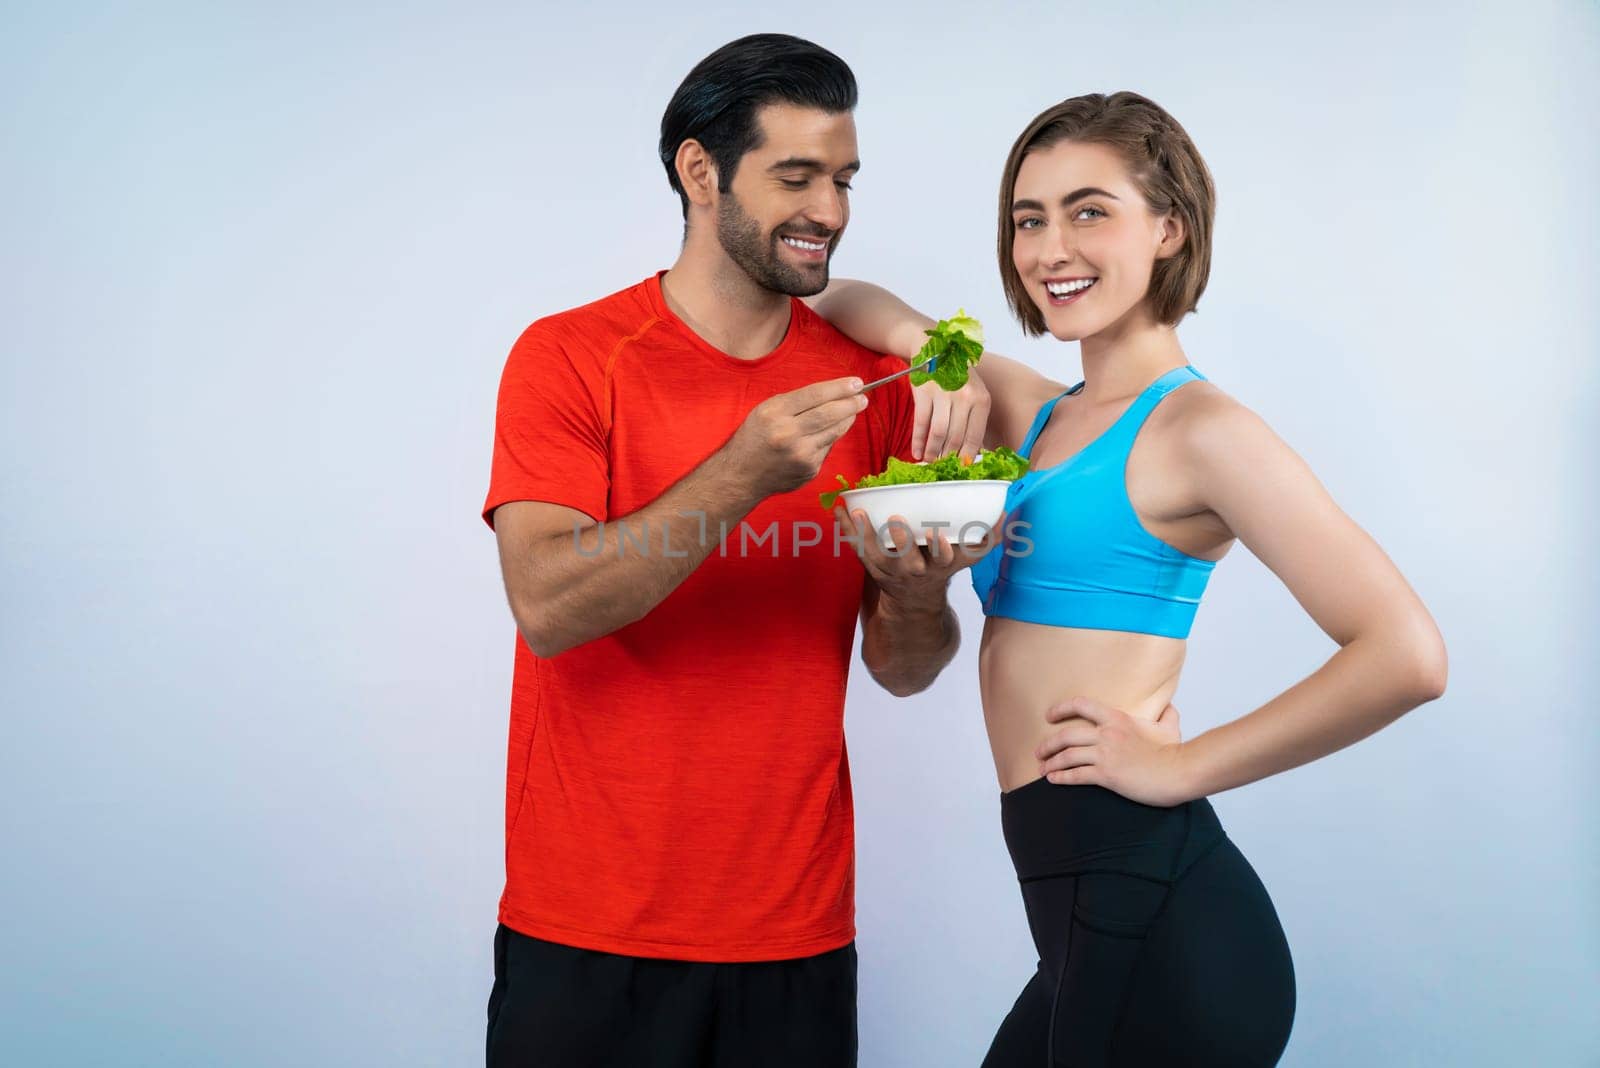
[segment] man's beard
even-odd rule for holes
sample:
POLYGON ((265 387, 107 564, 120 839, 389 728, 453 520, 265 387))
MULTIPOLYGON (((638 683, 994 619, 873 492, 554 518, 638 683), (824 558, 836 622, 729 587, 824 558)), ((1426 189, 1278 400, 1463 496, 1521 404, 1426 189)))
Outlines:
POLYGON ((747 214, 731 192, 724 195, 718 206, 717 233, 720 244, 732 260, 756 283, 767 290, 799 297, 815 295, 827 287, 829 275, 828 267, 837 235, 817 235, 795 232, 791 236, 828 242, 827 256, 816 269, 808 270, 782 262, 777 233, 763 234, 757 221, 747 214))

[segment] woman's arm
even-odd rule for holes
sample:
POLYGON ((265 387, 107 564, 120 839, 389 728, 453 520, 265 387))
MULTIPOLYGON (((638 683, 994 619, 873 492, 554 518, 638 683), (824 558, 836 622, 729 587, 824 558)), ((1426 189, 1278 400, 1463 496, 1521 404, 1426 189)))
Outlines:
MULTIPOLYGON (((834 279, 823 293, 805 300, 815 311, 843 333, 865 347, 910 360, 927 340, 926 332, 937 323, 879 286, 852 279, 834 279)), ((987 397, 987 424, 981 440, 984 448, 1002 444, 1016 448, 1042 403, 1067 388, 1019 362, 986 351, 976 368, 987 397)), ((924 390, 939 390, 930 384, 917 388, 918 433, 938 414, 924 403, 924 390)), ((929 392, 928 399, 936 403, 942 399, 929 392)), ((950 395, 958 406, 961 402, 959 393, 950 395)))
POLYGON ((933 327, 935 322, 906 304, 893 294, 876 285, 852 279, 834 278, 822 293, 802 299, 821 316, 857 343, 873 350, 909 359, 927 339, 924 331, 933 327))
POLYGON ((1273 571, 1340 649, 1311 675, 1254 711, 1182 743, 1161 745, 1132 730, 1127 714, 1076 698, 1049 714, 1055 722, 1079 716, 1095 726, 1067 726, 1040 749, 1045 771, 1052 783, 1097 783, 1149 804, 1175 804, 1246 784, 1315 760, 1357 742, 1445 691, 1447 671, 1446 647, 1430 614, 1383 549, 1337 506, 1305 463, 1256 415, 1219 392, 1186 412, 1176 429, 1199 498, 1248 549, 1273 571))
POLYGON ((1381 547, 1338 507, 1302 459, 1250 410, 1220 395, 1196 411, 1186 433, 1197 486, 1206 505, 1280 579, 1317 624, 1341 647, 1320 669, 1254 712, 1194 738, 1188 745, 1195 797, 1232 788, 1323 757, 1370 735, 1408 711, 1444 694, 1448 655, 1440 632, 1425 606, 1381 547))

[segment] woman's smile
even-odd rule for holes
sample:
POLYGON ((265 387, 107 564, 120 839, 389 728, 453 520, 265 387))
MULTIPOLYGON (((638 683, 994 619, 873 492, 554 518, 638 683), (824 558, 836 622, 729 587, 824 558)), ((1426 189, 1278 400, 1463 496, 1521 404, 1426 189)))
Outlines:
POLYGON ((1059 307, 1073 304, 1079 300, 1098 282, 1098 278, 1090 277, 1077 277, 1075 278, 1047 278, 1043 283, 1046 301, 1049 305, 1059 307))

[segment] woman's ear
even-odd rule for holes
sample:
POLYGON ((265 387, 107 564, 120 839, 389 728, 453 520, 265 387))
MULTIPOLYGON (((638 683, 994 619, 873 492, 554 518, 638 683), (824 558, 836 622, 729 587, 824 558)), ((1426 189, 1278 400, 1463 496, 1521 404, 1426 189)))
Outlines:
POLYGON ((689 201, 695 205, 708 206, 712 203, 712 194, 717 184, 715 164, 700 142, 694 139, 686 139, 679 146, 674 163, 680 182, 689 201))
POLYGON ((1161 219, 1157 231, 1159 239, 1155 255, 1156 260, 1173 257, 1185 246, 1186 230, 1182 220, 1173 212, 1167 212, 1161 219))

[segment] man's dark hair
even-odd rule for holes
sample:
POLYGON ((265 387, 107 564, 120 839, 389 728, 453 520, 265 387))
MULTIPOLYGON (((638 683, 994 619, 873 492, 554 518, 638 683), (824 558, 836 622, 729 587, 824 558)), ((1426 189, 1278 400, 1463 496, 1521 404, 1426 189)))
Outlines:
POLYGON ((675 170, 675 156, 684 140, 697 139, 716 164, 720 192, 729 191, 740 158, 762 142, 756 112, 770 103, 786 103, 834 113, 853 111, 857 101, 857 86, 851 69, 835 54, 807 40, 784 34, 755 34, 735 40, 714 51, 693 68, 672 96, 661 120, 659 153, 672 189, 679 194, 686 219, 689 202, 675 170))

